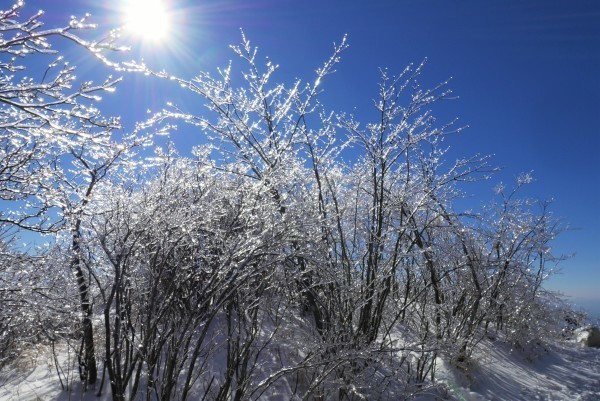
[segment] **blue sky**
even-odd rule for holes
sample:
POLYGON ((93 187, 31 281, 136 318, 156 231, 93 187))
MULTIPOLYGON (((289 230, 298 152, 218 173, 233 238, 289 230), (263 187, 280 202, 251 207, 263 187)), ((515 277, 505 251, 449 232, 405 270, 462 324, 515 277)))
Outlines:
MULTIPOLYGON (((263 54, 282 67, 276 79, 290 81, 296 77, 307 79, 330 54, 333 42, 338 42, 346 33, 350 44, 335 75, 325 81, 323 99, 329 109, 349 111, 368 119, 370 102, 376 95, 379 67, 387 67, 391 73, 402 71, 405 65, 429 59, 422 84, 432 85, 452 77, 450 85, 459 100, 444 103, 438 114, 442 121, 458 117, 460 123, 470 128, 449 141, 453 157, 494 153, 493 164, 504 168, 492 181, 466 188, 473 194, 469 201, 476 205, 491 199, 493 186, 500 181, 510 184, 519 173, 532 171, 536 181, 527 194, 543 199, 554 198, 553 213, 571 227, 555 241, 555 253, 576 255, 560 265, 562 273, 551 280, 550 287, 577 298, 600 298, 600 2, 595 0, 469 1, 437 0, 356 1, 278 0, 193 1, 173 0, 169 2, 175 22, 174 34, 162 44, 150 44, 131 38, 134 48, 128 58, 143 56, 152 67, 166 68, 183 77, 190 77, 202 70, 214 71, 234 57, 227 45, 240 42, 240 27, 263 54)), ((167 101, 190 102, 186 96, 142 77, 125 74, 123 85, 104 105, 109 113, 123 114, 127 126, 144 117, 147 108, 159 109, 167 101)), ((46 9, 48 25, 66 22, 69 15, 90 12, 101 26, 114 26, 119 23, 120 1, 26 0, 25 12, 46 9)), ((108 73, 94 62, 83 61, 80 74, 102 77, 108 73)), ((201 142, 200 133, 180 131, 187 144, 201 142)), ((196 99, 198 112, 202 112, 200 99, 196 99)), ((74 63, 81 55, 73 50, 74 63)))

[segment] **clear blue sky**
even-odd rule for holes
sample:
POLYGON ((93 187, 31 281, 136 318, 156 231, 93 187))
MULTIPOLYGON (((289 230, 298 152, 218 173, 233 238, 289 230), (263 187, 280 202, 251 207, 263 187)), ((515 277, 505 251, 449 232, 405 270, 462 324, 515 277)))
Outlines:
MULTIPOLYGON (((555 252, 576 255, 561 264, 563 273, 550 281, 550 287, 575 297, 600 298, 600 0, 481 1, 435 0, 392 1, 282 0, 188 1, 174 0, 169 3, 175 14, 176 26, 173 37, 162 45, 138 43, 130 57, 141 55, 154 67, 165 67, 184 77, 190 77, 201 70, 213 71, 233 57, 227 45, 240 42, 239 28, 243 28, 252 43, 258 45, 262 54, 281 66, 278 79, 307 78, 328 57, 333 44, 348 34, 350 45, 336 74, 325 83, 324 100, 329 109, 351 111, 367 116, 370 103, 375 96, 379 67, 386 67, 392 72, 400 72, 406 64, 429 60, 424 76, 424 84, 435 84, 453 76, 450 86, 461 99, 446 103, 441 111, 441 120, 456 117, 470 128, 450 142, 453 155, 494 154, 493 164, 504 168, 492 181, 472 188, 474 202, 487 201, 493 196, 492 189, 499 180, 508 184, 521 172, 532 171, 536 181, 529 194, 543 199, 554 198, 553 213, 572 227, 555 242, 555 252)), ((106 104, 108 112, 124 114, 127 125, 142 118, 147 107, 158 109, 167 101, 188 101, 159 84, 150 84, 144 78, 126 75, 124 84, 106 104)), ((63 22, 72 14, 93 13, 93 21, 112 26, 118 23, 120 1, 70 0, 29 0, 25 10, 32 12, 40 8, 47 10, 48 24, 63 22)), ((93 63, 84 62, 81 74, 104 76, 107 72, 93 63)), ((200 134, 182 131, 177 135, 188 135, 190 143, 200 134)))

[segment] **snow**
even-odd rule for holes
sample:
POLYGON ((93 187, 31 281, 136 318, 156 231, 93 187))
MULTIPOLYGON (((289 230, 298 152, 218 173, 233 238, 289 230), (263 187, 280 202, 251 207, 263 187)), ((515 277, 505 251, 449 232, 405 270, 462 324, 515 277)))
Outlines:
POLYGON ((466 375, 443 366, 439 373, 440 381, 448 387, 456 400, 467 401, 499 401, 504 400, 519 401, 542 400, 546 401, 571 400, 600 400, 600 349, 585 347, 576 341, 555 343, 550 345, 538 346, 535 350, 527 352, 510 348, 507 344, 487 339, 476 348, 472 370, 466 375))
MULTIPOLYGON (((585 401, 600 400, 600 348, 591 348, 585 347, 575 339, 537 347, 527 352, 510 348, 509 345, 499 340, 485 339, 476 349, 469 372, 460 371, 450 367, 439 359, 436 383, 439 389, 434 395, 426 392, 414 397, 421 401, 430 401, 444 399, 454 401, 502 401, 506 400, 517 401, 541 400, 546 401, 585 401)), ((82 396, 81 389, 77 383, 75 360, 62 349, 59 358, 62 364, 68 364, 70 356, 73 369, 69 378, 72 391, 63 391, 55 371, 52 355, 49 349, 41 348, 21 356, 17 361, 0 371, 0 401, 15 401, 54 400, 58 401, 77 400, 97 400, 102 401, 111 399, 109 387, 106 382, 102 397, 97 397, 95 389, 90 390, 82 396)))
POLYGON ((90 401, 94 400, 101 401, 111 401, 110 386, 104 387, 109 391, 104 391, 101 397, 97 397, 94 390, 86 392, 82 391, 76 368, 77 360, 72 351, 68 352, 66 347, 57 347, 57 356, 63 373, 69 374, 61 377, 63 385, 71 390, 64 391, 55 369, 55 364, 52 352, 49 347, 38 346, 25 352, 14 362, 0 372, 0 400, 5 401, 69 401, 73 400, 90 401))

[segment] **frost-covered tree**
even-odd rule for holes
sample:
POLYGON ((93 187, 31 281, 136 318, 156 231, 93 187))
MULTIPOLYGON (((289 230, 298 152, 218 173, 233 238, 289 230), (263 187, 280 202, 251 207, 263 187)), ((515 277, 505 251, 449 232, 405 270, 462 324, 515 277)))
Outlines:
MULTIPOLYGON (((232 82, 236 74, 231 65, 218 71, 216 77, 207 71, 190 80, 170 75, 165 72, 155 74, 142 65, 129 66, 163 78, 168 78, 206 99, 207 114, 173 107, 153 117, 154 124, 169 118, 182 119, 191 124, 197 126, 208 135, 213 149, 220 149, 213 153, 213 169, 236 174, 259 183, 268 189, 281 214, 307 221, 306 225, 311 227, 310 215, 301 212, 306 205, 313 211, 312 205, 298 204, 292 213, 288 204, 298 200, 296 195, 305 196, 301 191, 312 191, 314 182, 305 180, 306 174, 310 178, 313 174, 305 169, 303 159, 310 155, 319 182, 318 171, 332 161, 344 146, 334 147, 335 135, 334 121, 321 118, 317 97, 321 83, 331 73, 338 62, 340 53, 346 48, 345 40, 335 48, 333 56, 318 70, 314 82, 307 84, 297 81, 290 88, 270 81, 278 67, 270 62, 263 69, 257 58, 257 51, 244 36, 242 45, 233 47, 234 52, 247 66, 248 70, 242 73, 244 87, 236 87, 232 82), (323 130, 313 131, 307 121, 314 117, 325 124, 323 130), (315 144, 322 142, 324 149, 316 149, 315 144)), ((318 331, 324 335, 328 325, 326 313, 318 298, 317 287, 312 284, 313 271, 303 256, 290 257, 289 261, 301 274, 295 277, 296 283, 302 290, 305 306, 314 316, 318 331)), ((296 255, 302 246, 302 241, 300 237, 289 245, 289 251, 296 255)), ((313 197, 314 202, 323 202, 313 197)))
POLYGON ((108 49, 117 49, 113 44, 114 37, 110 35, 103 40, 93 41, 83 39, 78 33, 93 28, 86 16, 80 19, 74 18, 64 27, 46 29, 42 21, 43 11, 26 17, 23 2, 18 2, 0 14, 0 196, 3 201, 28 201, 4 210, 0 216, 1 222, 40 231, 47 231, 57 227, 61 221, 45 212, 55 206, 52 199, 44 196, 44 191, 53 185, 53 177, 49 170, 54 163, 58 163, 61 155, 83 142, 92 143, 106 136, 106 132, 118 127, 118 119, 104 118, 94 104, 102 92, 113 92, 118 79, 109 78, 98 84, 88 81, 77 81, 75 74, 76 67, 67 62, 53 47, 53 42, 57 40, 72 41, 106 63, 110 62, 101 54, 108 49), (27 69, 28 61, 33 60, 44 67, 27 69))
POLYGON ((56 41, 67 41, 75 44, 106 65, 114 66, 102 53, 119 49, 114 43, 116 36, 113 32, 99 40, 84 39, 83 31, 96 27, 88 21, 88 15, 81 18, 72 18, 65 27, 49 28, 44 27, 42 10, 27 17, 24 2, 19 1, 6 10, 0 11, 0 199, 4 203, 0 215, 0 223, 9 238, 15 235, 15 230, 24 230, 46 233, 56 232, 64 228, 70 230, 72 259, 69 263, 75 274, 81 299, 85 352, 82 364, 90 370, 90 374, 81 372, 91 384, 95 379, 95 361, 91 342, 90 307, 87 282, 78 261, 80 219, 94 187, 128 146, 116 146, 111 140, 111 132, 120 126, 118 118, 105 118, 96 107, 102 93, 113 92, 119 80, 110 77, 98 84, 76 78, 76 66, 71 65, 54 47, 56 41))
POLYGON ((486 264, 493 273, 487 277, 486 284, 489 289, 487 300, 490 309, 486 326, 493 322, 497 329, 506 331, 514 342, 526 343, 536 338, 537 325, 543 321, 539 315, 540 303, 551 303, 552 296, 544 290, 543 284, 552 273, 553 268, 563 257, 552 254, 551 243, 563 228, 560 222, 549 211, 550 203, 518 197, 522 187, 532 182, 531 174, 522 174, 517 179, 514 189, 508 190, 501 184, 496 187, 499 200, 486 209, 485 219, 486 225, 484 232, 486 243, 482 248, 487 251, 485 256, 486 264))

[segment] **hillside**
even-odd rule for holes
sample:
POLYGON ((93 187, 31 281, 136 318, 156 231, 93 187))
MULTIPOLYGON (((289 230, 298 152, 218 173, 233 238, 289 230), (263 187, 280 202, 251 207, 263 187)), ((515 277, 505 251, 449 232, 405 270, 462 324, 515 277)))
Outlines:
MULTIPOLYGON (((438 369, 435 384, 428 383, 423 390, 405 394, 406 399, 425 401, 441 400, 460 401, 508 400, 587 401, 600 400, 600 348, 589 348, 574 340, 557 342, 537 348, 535 352, 525 352, 513 349, 502 341, 487 338, 477 346, 469 372, 460 372, 438 360, 438 369)), ((110 388, 107 382, 101 397, 97 397, 92 390, 84 394, 76 377, 76 361, 73 354, 68 354, 63 347, 59 357, 64 368, 70 364, 72 371, 61 371, 75 382, 72 391, 63 391, 55 370, 55 366, 50 348, 40 347, 25 353, 17 360, 0 372, 0 400, 7 401, 36 400, 51 401, 84 400, 111 400, 110 388)), ((290 394, 264 395, 259 400, 286 400, 293 399, 290 394)), ((298 383, 289 383, 291 388, 298 383)))

